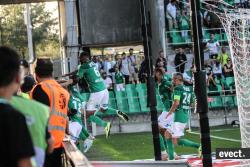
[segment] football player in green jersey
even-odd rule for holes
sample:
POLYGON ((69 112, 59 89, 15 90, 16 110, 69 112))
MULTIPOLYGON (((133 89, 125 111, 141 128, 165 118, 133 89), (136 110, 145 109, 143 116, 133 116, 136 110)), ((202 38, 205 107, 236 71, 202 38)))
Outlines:
MULTIPOLYGON (((89 90, 90 92, 90 96, 88 101, 86 105, 86 114, 87 118, 92 115, 95 115, 98 111, 103 112, 107 111, 107 109, 115 110, 108 107, 109 99, 109 93, 105 86, 105 85, 101 76, 94 62, 92 62, 89 58, 89 54, 86 52, 82 52, 80 55, 80 59, 82 63, 78 71, 78 75, 79 79, 80 79, 84 78, 88 85, 89 90)), ((116 109, 116 114, 122 119, 126 121, 128 121, 128 117, 124 112, 117 110, 116 109)), ((111 124, 110 126, 106 128, 106 133, 108 137, 110 133, 111 124)))
POLYGON ((168 149, 169 159, 170 160, 174 159, 174 149, 173 142, 177 145, 185 146, 190 147, 197 148, 199 152, 199 157, 200 155, 200 144, 191 141, 186 139, 183 139, 185 128, 187 124, 189 118, 188 111, 194 98, 194 95, 190 87, 187 87, 183 86, 183 77, 181 73, 175 73, 173 76, 173 84, 174 86, 173 93, 172 97, 173 101, 172 107, 170 108, 169 112, 166 117, 167 120, 174 112, 174 121, 170 128, 169 126, 165 132, 165 137, 167 140, 167 145, 168 149))
POLYGON ((164 70, 160 68, 156 68, 155 71, 155 76, 157 88, 160 95, 165 108, 161 114, 158 118, 159 129, 160 133, 160 139, 161 153, 162 157, 161 158, 162 160, 166 160, 168 159, 167 148, 166 142, 164 136, 165 129, 173 123, 173 117, 169 117, 168 120, 166 118, 167 112, 170 108, 171 102, 171 96, 172 86, 171 82, 168 81, 166 77, 164 77, 165 72, 164 70))
MULTIPOLYGON (((74 86, 69 86, 69 91, 71 95, 70 99, 69 104, 70 109, 73 109, 73 113, 78 113, 76 114, 72 114, 71 118, 73 118, 72 120, 75 122, 80 122, 82 123, 84 119, 83 116, 84 111, 86 102, 85 101, 82 97, 80 93, 78 91, 74 86), (76 109, 77 111, 77 112, 75 111, 76 109)), ((96 115, 92 115, 88 117, 88 121, 90 122, 94 122, 98 125, 102 127, 106 128, 110 126, 110 122, 107 122, 103 120, 97 116, 96 115)), ((87 134, 86 132, 85 134, 87 134)), ((76 136, 77 138, 77 135, 76 136)))

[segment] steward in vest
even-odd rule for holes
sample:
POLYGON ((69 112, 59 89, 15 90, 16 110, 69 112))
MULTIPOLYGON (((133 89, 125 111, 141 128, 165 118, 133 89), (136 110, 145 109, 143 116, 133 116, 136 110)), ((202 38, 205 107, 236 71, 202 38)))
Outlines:
POLYGON ((61 160, 61 156, 63 149, 62 144, 65 134, 67 122, 67 114, 69 98, 70 96, 68 92, 59 84, 52 78, 53 69, 53 65, 50 59, 43 58, 37 60, 36 68, 35 69, 36 79, 38 83, 31 92, 31 98, 36 100, 50 107, 50 113, 48 129, 52 136, 54 140, 54 150, 52 154, 46 156, 45 163, 45 167, 62 167, 61 160))

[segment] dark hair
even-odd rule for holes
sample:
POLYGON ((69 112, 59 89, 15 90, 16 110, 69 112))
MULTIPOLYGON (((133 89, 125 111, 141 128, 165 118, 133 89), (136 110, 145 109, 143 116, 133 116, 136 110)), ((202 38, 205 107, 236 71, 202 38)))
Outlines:
POLYGON ((21 65, 26 68, 29 68, 29 63, 24 59, 20 61, 20 65, 21 65))
POLYGON ((133 48, 130 48, 129 51, 134 50, 133 48))
POLYGON ((0 46, 0 59, 1 57, 0 66, 0 87, 6 86, 10 84, 14 79, 18 73, 20 69, 20 58, 17 52, 9 47, 4 46, 0 46))
POLYGON ((24 78, 24 82, 21 86, 21 91, 25 93, 26 93, 32 90, 33 86, 35 85, 35 81, 33 77, 31 76, 25 76, 24 78))
POLYGON ((155 71, 155 73, 158 72, 162 75, 164 75, 164 72, 162 68, 156 68, 155 71))
POLYGON ((80 55, 80 57, 85 56, 89 57, 89 53, 87 52, 81 52, 80 55))
POLYGON ((40 77, 51 77, 53 72, 53 64, 51 60, 49 59, 51 58, 41 58, 37 59, 37 61, 35 71, 36 75, 40 77))
POLYGON ((181 81, 183 81, 183 77, 182 73, 178 72, 174 73, 174 76, 176 76, 180 77, 181 81))

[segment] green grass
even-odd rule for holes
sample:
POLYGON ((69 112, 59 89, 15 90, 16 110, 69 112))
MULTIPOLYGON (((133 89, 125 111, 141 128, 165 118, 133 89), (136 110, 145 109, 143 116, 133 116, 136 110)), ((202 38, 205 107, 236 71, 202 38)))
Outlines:
MULTIPOLYGON (((105 161, 114 160, 120 161, 127 160, 146 159, 150 159, 154 157, 153 153, 152 134, 150 133, 133 133, 131 134, 112 134, 108 140, 103 136, 97 136, 91 149, 86 155, 89 160, 101 160, 105 161)), ((211 130, 211 135, 227 138, 234 139, 240 139, 239 127, 234 129, 222 131, 215 131, 211 130)), ((240 147, 240 143, 211 138, 212 142, 212 151, 215 151, 215 148, 225 148, 240 147)), ((192 148, 180 147, 177 146, 176 149, 177 154, 193 154, 197 153, 197 150, 192 148)), ((196 142, 200 142, 200 136, 198 135, 186 133, 185 138, 189 139, 196 142)), ((194 131, 198 132, 196 128, 194 131)))

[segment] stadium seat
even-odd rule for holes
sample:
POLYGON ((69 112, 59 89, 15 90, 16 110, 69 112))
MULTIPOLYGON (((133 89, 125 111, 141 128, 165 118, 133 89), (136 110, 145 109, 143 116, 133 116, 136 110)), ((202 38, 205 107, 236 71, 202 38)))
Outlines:
POLYGON ((127 99, 126 92, 122 91, 117 91, 115 95, 116 96, 117 106, 117 107, 119 110, 124 112, 127 113, 129 112, 128 102, 127 99))
POLYGON ((215 34, 215 39, 218 41, 220 41, 221 37, 220 34, 215 34))
POLYGON ((223 105, 226 107, 234 107, 235 106, 233 96, 224 96, 222 97, 223 103, 223 105))
POLYGON ((113 109, 117 109, 116 98, 115 100, 114 92, 113 91, 109 91, 109 107, 112 108, 111 110, 106 111, 107 114, 112 115, 116 114, 115 110, 113 110, 113 109))
POLYGON ((131 114, 135 113, 139 113, 141 111, 140 108, 139 102, 138 99, 133 99, 135 98, 131 99, 133 98, 128 98, 129 112, 131 114))
POLYGON ((237 108, 238 105, 237 100, 237 96, 235 96, 233 97, 234 101, 234 104, 237 108))
POLYGON ((216 97, 212 97, 211 96, 212 100, 210 103, 211 108, 222 108, 223 107, 222 98, 219 96, 214 96, 216 97))
POLYGON ((150 110, 149 106, 148 108, 147 105, 147 97, 141 98, 140 96, 139 100, 140 104, 141 112, 149 112, 150 110))
POLYGON ((217 84, 218 92, 220 92, 221 95, 222 93, 222 88, 221 84, 217 84))
POLYGON ((132 90, 136 88, 135 84, 126 84, 125 87, 125 89, 132 90))
POLYGON ((142 84, 137 84, 136 87, 137 92, 139 90, 146 90, 147 88, 146 89, 146 84, 144 83, 140 83, 142 84))
POLYGON ((231 87, 232 86, 234 85, 235 81, 234 82, 234 77, 226 77, 225 81, 226 79, 226 84, 231 87))

